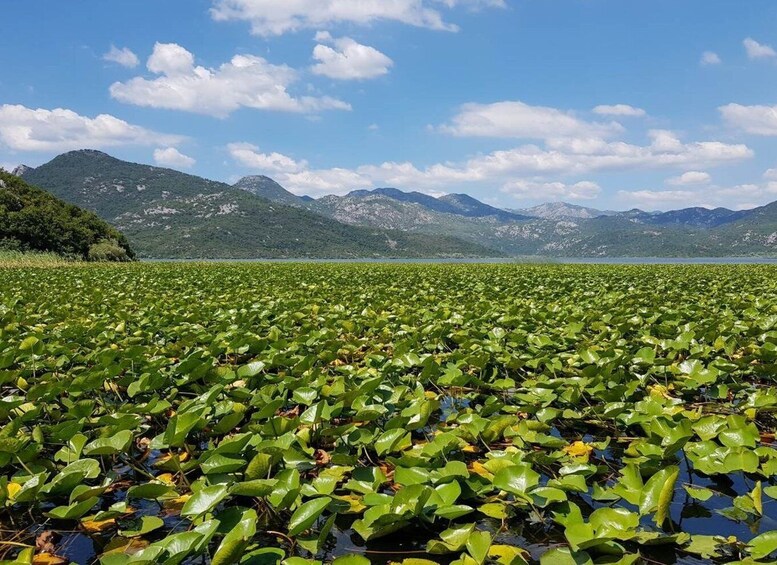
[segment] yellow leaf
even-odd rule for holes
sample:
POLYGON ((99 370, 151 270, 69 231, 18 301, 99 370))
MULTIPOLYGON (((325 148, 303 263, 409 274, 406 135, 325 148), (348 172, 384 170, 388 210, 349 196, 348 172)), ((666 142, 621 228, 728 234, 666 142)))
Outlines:
POLYGON ((577 441, 563 448, 564 452, 573 457, 578 457, 587 459, 593 451, 593 447, 581 441, 577 441))
POLYGON ((18 483, 14 482, 10 482, 7 487, 8 498, 13 500, 21 489, 22 489, 22 485, 18 483))
POLYGON ((99 521, 87 520, 82 520, 81 525, 88 533, 96 533, 101 532, 114 527, 116 523, 114 519, 109 519, 107 520, 99 521))
POLYGON ((50 553, 39 553, 33 557, 32 565, 66 565, 70 562, 63 558, 50 553))
POLYGON ((164 483, 169 485, 174 486, 176 485, 173 474, 171 473, 163 473, 156 477, 156 479, 164 483))
POLYGON ((134 554, 148 546, 149 542, 140 538, 128 538, 116 537, 109 542, 106 546, 103 555, 118 554, 123 554, 130 555, 134 554))
POLYGON ((471 471, 478 475, 490 480, 495 476, 489 471, 479 462, 476 461, 471 464, 471 471))
POLYGON ((354 495, 345 495, 343 496, 335 496, 336 499, 343 501, 349 504, 350 508, 344 513, 348 514, 359 514, 367 508, 363 503, 361 497, 354 495))
POLYGON ((464 447, 461 451, 467 453, 478 453, 480 450, 475 446, 472 445, 468 445, 464 447))
POLYGON ((171 511, 180 511, 185 503, 191 498, 191 494, 187 494, 176 498, 168 499, 163 502, 163 506, 166 510, 171 511))
POLYGON ((659 384, 653 385, 648 387, 648 390, 651 396, 658 398, 672 399, 673 398, 669 393, 669 389, 665 386, 659 384))

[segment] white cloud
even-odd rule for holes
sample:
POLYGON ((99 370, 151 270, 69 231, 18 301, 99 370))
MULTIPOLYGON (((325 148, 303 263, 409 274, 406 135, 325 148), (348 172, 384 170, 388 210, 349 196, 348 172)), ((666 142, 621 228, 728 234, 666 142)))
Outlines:
POLYGON ((472 103, 463 105, 458 115, 454 116, 450 124, 441 126, 441 131, 460 137, 484 137, 507 138, 544 139, 563 137, 609 137, 623 131, 623 127, 616 122, 604 123, 588 122, 575 117, 573 113, 548 107, 532 106, 519 101, 504 101, 491 104, 480 104, 472 103))
POLYGON ((718 65, 722 63, 721 59, 717 53, 711 51, 707 51, 702 54, 700 62, 701 66, 709 66, 718 65))
POLYGON ((133 68, 139 66, 139 60, 136 54, 128 48, 122 48, 120 49, 113 45, 112 45, 110 50, 102 56, 103 60, 116 63, 127 68, 133 68))
POLYGON ((80 115, 71 110, 60 108, 51 110, 45 109, 31 109, 21 105, 0 105, 0 142, 13 150, 26 151, 64 151, 87 148, 102 148, 125 145, 153 145, 160 144, 175 145, 185 139, 181 136, 161 134, 132 124, 108 114, 102 114, 92 118, 80 115))
POLYGON ((777 136, 777 106, 765 106, 761 105, 747 106, 733 103, 719 108, 723 118, 730 126, 737 128, 754 135, 771 136, 777 136))
POLYGON ((771 168, 773 169, 769 169, 763 174, 763 178, 769 180, 773 180, 777 181, 777 168, 771 168))
POLYGON ((180 45, 157 43, 147 65, 149 70, 161 76, 151 79, 137 77, 125 82, 117 82, 110 86, 111 96, 119 101, 140 106, 180 110, 220 117, 225 117, 241 107, 257 109, 291 112, 312 112, 331 109, 347 110, 351 107, 345 102, 328 97, 292 96, 287 89, 299 79, 298 72, 285 65, 275 65, 258 56, 248 55, 236 55, 228 62, 215 69, 194 65, 194 56, 180 45))
POLYGON ((620 116, 627 117, 642 117, 646 116, 646 111, 643 109, 624 104, 619 104, 615 105, 600 105, 594 108, 593 112, 600 115, 620 116))
POLYGON ((248 21, 251 25, 252 33, 263 36, 280 35, 287 32, 303 29, 316 29, 340 23, 364 25, 379 21, 390 21, 437 30, 456 31, 459 27, 445 22, 439 8, 440 4, 450 9, 459 6, 474 7, 502 7, 506 5, 504 0, 213 0, 212 18, 217 21, 248 21))
POLYGON ((679 205, 690 205, 697 200, 699 195, 695 192, 691 191, 671 190, 657 191, 643 190, 637 191, 618 191, 619 198, 628 202, 633 206, 644 206, 653 209, 657 208, 676 207, 679 205))
POLYGON ((147 69, 154 73, 171 76, 191 74, 194 70, 194 56, 189 51, 177 44, 163 44, 157 42, 152 53, 147 62, 147 69))
POLYGON ((750 59, 767 58, 772 58, 777 57, 777 53, 771 46, 760 43, 751 38, 747 38, 742 42, 750 59))
POLYGON ((291 158, 277 152, 269 153, 261 153, 258 147, 249 143, 232 143, 228 145, 228 150, 230 154, 237 162, 246 167, 267 172, 276 172, 293 173, 307 168, 307 161, 298 162, 291 158))
POLYGON ((689 171, 679 176, 668 179, 667 183, 674 186, 682 186, 702 184, 708 183, 712 180, 710 175, 708 173, 699 171, 689 171))
POLYGON ((331 169, 303 171, 286 175, 281 182, 285 188, 297 194, 344 194, 352 190, 366 188, 373 186, 370 179, 356 171, 342 168, 333 168, 331 169))
MULTIPOLYGON (((446 189, 451 185, 474 184, 499 184, 518 190, 533 183, 539 183, 548 190, 563 190, 565 197, 591 198, 595 188, 589 184, 555 185, 551 182, 558 178, 610 171, 629 171, 651 169, 685 169, 708 168, 727 163, 736 162, 752 157, 752 152, 746 145, 730 145, 714 141, 684 143, 671 132, 655 131, 651 133, 651 144, 642 146, 594 139, 568 139, 548 140, 545 147, 526 145, 476 156, 459 163, 448 162, 434 164, 422 169, 410 162, 385 162, 381 164, 369 164, 350 169, 308 169, 304 161, 289 160, 300 167, 299 171, 281 172, 275 179, 295 193, 342 193, 352 189, 385 186, 419 190, 433 190, 446 189)), ((254 158, 257 164, 266 166, 267 157, 254 157, 249 146, 249 153, 237 161, 247 164, 254 158)), ((277 157, 270 162, 280 162, 277 157)))
POLYGON ((545 201, 552 200, 584 200, 595 199, 601 192, 601 187, 596 183, 588 181, 583 181, 572 184, 568 184, 561 182, 539 182, 520 180, 506 183, 500 191, 522 199, 539 200, 545 201))
POLYGON ((190 168, 196 164, 196 160, 182 153, 174 147, 169 147, 165 148, 156 148, 153 154, 155 162, 159 165, 176 168, 190 168))
POLYGON ((651 190, 621 191, 617 194, 619 198, 628 202, 633 206, 642 206, 654 209, 670 209, 687 206, 693 206, 712 207, 723 206, 733 209, 747 209, 773 201, 777 198, 777 182, 769 182, 760 184, 745 184, 728 187, 709 187, 702 192, 687 190, 663 190, 655 191, 651 190), (701 205, 700 198, 704 199, 701 205))
POLYGON ((313 58, 319 62, 312 67, 312 73, 335 79, 344 80, 358 80, 375 78, 387 74, 394 63, 389 57, 372 47, 361 44, 348 37, 334 39, 327 33, 316 35, 317 41, 321 42, 313 49, 313 58), (332 46, 323 44, 324 42, 333 44, 332 46))

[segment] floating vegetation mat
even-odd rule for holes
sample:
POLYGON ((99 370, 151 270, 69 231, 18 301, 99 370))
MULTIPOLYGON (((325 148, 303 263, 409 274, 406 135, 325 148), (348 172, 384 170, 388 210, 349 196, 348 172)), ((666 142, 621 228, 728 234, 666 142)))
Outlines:
POLYGON ((334 561, 338 565, 455 563, 459 565, 506 564, 773 563, 777 550, 777 446, 775 442, 777 391, 777 268, 765 266, 565 266, 513 265, 142 264, 138 265, 3 269, 0 280, 0 561, 17 564, 303 564, 334 561))

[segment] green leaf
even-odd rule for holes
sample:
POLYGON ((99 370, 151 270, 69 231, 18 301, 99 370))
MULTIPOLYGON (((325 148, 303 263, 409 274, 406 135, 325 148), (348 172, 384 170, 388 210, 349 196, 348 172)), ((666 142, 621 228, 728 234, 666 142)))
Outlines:
POLYGON ((321 515, 328 506, 331 501, 328 497, 324 497, 311 500, 302 504, 293 514, 289 522, 289 536, 294 537, 310 528, 321 515))
POLYGON ((223 500, 228 496, 228 486, 224 485, 213 485, 215 486, 206 487, 192 495, 185 503, 181 511, 181 516, 194 517, 200 516, 211 511, 223 500))
POLYGON ((640 502, 640 513, 644 515, 649 513, 655 511, 654 521, 657 525, 661 526, 668 516, 670 506, 674 492, 674 487, 679 474, 679 467, 675 466, 670 466, 660 470, 650 478, 643 488, 642 495, 640 502))
POLYGON ((139 520, 134 529, 120 529, 119 534, 125 537, 139 537, 163 527, 165 524, 161 518, 154 516, 142 516, 139 520))
POLYGON ((470 555, 478 564, 482 564, 488 555, 488 553, 492 540, 491 534, 484 531, 476 531, 470 535, 466 542, 466 548, 470 555))
POLYGON ((89 443, 84 447, 83 451, 85 455, 89 456, 112 455, 126 451, 133 438, 132 432, 128 430, 123 430, 109 437, 101 438, 95 440, 89 443))
POLYGON ((768 531, 752 539, 748 545, 750 555, 756 559, 762 559, 777 551, 777 531, 768 531))
POLYGON ((698 487, 690 485, 683 485, 683 487, 690 496, 695 499, 703 502, 708 500, 714 496, 714 492, 708 488, 698 487))
POLYGON ((228 565, 238 562, 247 547, 256 533, 256 527, 258 518, 255 510, 251 509, 244 511, 239 521, 229 532, 223 539, 216 551, 211 561, 211 565, 228 565))
POLYGON ((525 464, 507 467, 502 469, 495 474, 493 481, 494 486, 499 489, 518 496, 526 497, 529 489, 539 484, 540 474, 532 470, 531 465, 525 464))

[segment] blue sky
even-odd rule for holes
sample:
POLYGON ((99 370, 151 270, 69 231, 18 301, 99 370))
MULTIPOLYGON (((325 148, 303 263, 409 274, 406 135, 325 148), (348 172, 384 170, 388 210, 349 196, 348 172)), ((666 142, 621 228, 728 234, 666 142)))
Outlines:
POLYGON ((214 179, 232 181, 246 174, 268 174, 296 193, 316 196, 384 185, 430 193, 465 192, 491 203, 514 209, 556 199, 603 208, 669 209, 693 205, 751 207, 777 199, 777 4, 771 0, 634 0, 208 0, 31 0, 4 3, 4 40, 0 47, 0 165, 41 164, 63 151, 96 147, 124 159, 167 166, 214 179))

